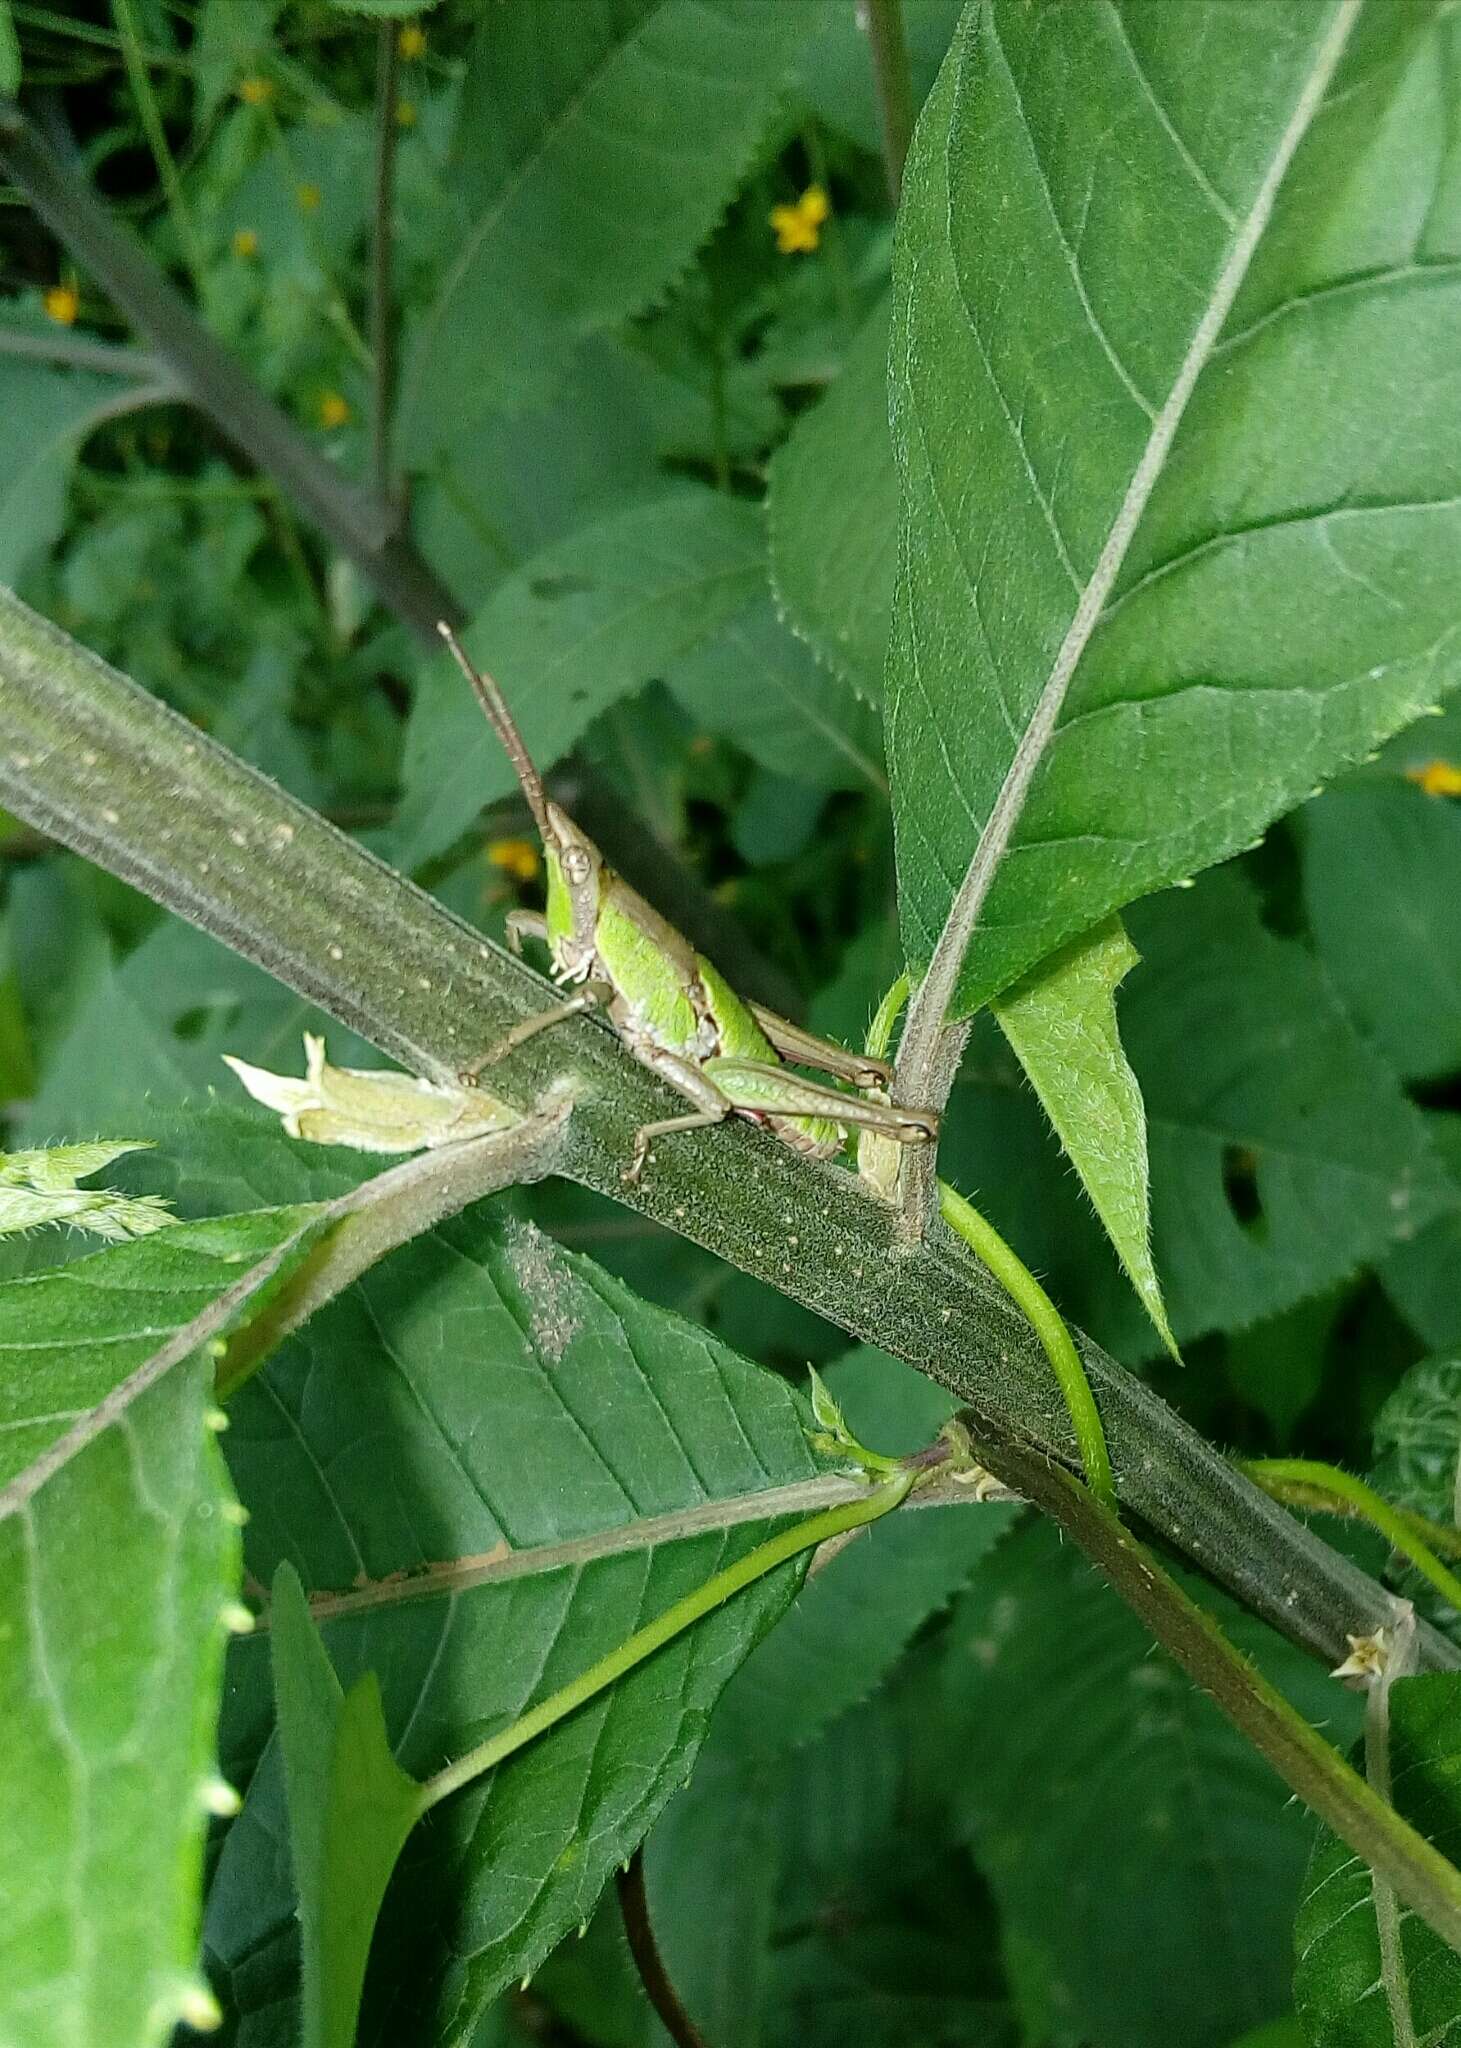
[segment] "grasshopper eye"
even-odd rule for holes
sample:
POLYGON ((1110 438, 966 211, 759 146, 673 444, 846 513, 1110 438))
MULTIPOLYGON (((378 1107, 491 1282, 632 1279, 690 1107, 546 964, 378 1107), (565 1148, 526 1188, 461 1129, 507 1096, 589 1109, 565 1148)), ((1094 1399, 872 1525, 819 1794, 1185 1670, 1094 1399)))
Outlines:
POLYGON ((591 861, 585 849, 578 845, 570 845, 564 852, 562 858, 564 872, 570 884, 580 885, 588 881, 591 871, 591 861))

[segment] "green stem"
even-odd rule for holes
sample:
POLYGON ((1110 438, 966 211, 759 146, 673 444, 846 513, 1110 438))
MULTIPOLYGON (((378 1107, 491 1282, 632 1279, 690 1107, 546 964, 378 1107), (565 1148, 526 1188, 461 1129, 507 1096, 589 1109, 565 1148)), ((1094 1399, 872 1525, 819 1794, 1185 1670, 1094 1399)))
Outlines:
POLYGON ((709 1579, 504 1730, 468 1751, 461 1759, 426 1781, 421 1790, 421 1814, 490 1770, 596 1696, 743 1589, 796 1556, 844 1532, 868 1524, 899 1506, 914 1485, 917 1474, 904 1468, 857 1501, 822 1512, 779 1533, 709 1579))
MULTIPOLYGON (((1366 1704, 1364 1740, 1366 1776, 1378 1796, 1394 1805, 1390 1749, 1390 1692, 1395 1679, 1409 1675, 1413 1665, 1414 1614, 1398 1627, 1389 1655, 1370 1689, 1366 1704)), ((1372 1895, 1381 1959, 1381 1975, 1395 2048, 1418 2048, 1397 1897, 1392 1884, 1372 1872, 1372 1895)))
POLYGON ((1025 1314, 1041 1342, 1064 1396, 1090 1490, 1106 1505, 1115 1503, 1115 1489, 1103 1425, 1091 1386, 1067 1326, 1040 1283, 988 1221, 967 1200, 941 1179, 938 1184, 940 1213, 996 1277, 1025 1314))
POLYGON ((112 0, 127 75, 175 230, 182 256, 197 285, 203 270, 202 254, 183 189, 176 162, 170 149, 143 52, 132 0, 112 0))
POLYGON ((886 179, 894 208, 899 204, 903 169, 913 128, 913 106, 910 70, 900 0, 865 0, 866 23, 878 109, 886 179))
POLYGON ((961 1415, 976 1453, 1003 1478, 1062 1525, 1164 1647, 1303 1800, 1446 1942, 1461 1951, 1461 1873, 1383 1799, 1228 1640, 1212 1616, 1199 1607, 1109 1509, 1039 1450, 990 1440, 988 1420, 972 1409, 961 1415))
POLYGON ((398 25, 388 18, 379 25, 378 38, 375 122, 375 178, 370 307, 372 476, 375 490, 385 504, 395 502, 390 467, 390 419, 394 380, 394 318, 392 282, 394 173, 397 138, 398 25))
POLYGON ((1368 1521, 1421 1572, 1454 1609, 1461 1613, 1461 1581, 1440 1560, 1415 1525, 1420 1518, 1401 1512, 1366 1483, 1330 1464, 1303 1459, 1239 1460, 1241 1470, 1276 1498, 1357 1515, 1368 1521))

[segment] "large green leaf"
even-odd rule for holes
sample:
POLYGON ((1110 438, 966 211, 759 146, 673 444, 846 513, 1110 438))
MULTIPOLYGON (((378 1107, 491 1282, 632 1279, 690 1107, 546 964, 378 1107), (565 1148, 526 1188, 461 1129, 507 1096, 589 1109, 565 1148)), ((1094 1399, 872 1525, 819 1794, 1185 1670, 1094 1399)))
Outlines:
MULTIPOLYGON (((521 725, 525 741, 540 770, 547 771, 606 706, 662 672, 745 608, 765 585, 764 541, 755 508, 720 494, 682 490, 599 521, 547 549, 498 587, 474 619, 464 638, 468 649, 497 679, 521 725)), ((398 853, 402 866, 414 866, 452 843, 471 823, 483 803, 515 787, 511 768, 456 667, 442 654, 423 667, 407 742, 398 853)))
POLYGON ((1122 1049, 1115 1011, 1115 990, 1139 958, 1118 918, 1068 946, 1005 994, 995 1005, 996 1017, 1045 1109, 1165 1346, 1175 1351, 1151 1250, 1146 1122, 1140 1087, 1122 1049))
MULTIPOLYGON (((330 1655, 347 1696, 363 1672, 378 1672, 386 1724, 401 1767, 420 1778, 552 1691, 758 1539, 755 1526, 655 1542, 632 1524, 809 1475, 814 1466, 790 1387, 523 1227, 478 1213, 415 1242, 308 1324, 236 1400, 226 1446, 249 1520, 247 1563, 264 1578, 286 1557, 317 1592, 501 1551, 587 1541, 588 1551, 549 1569, 468 1590, 392 1597, 325 1623, 330 1655), (627 1546, 614 1555, 595 1542, 608 1530, 627 1546)), ((409 1842, 380 1920, 361 2042, 466 2034, 499 1988, 533 1969, 564 1932, 587 1916, 614 1864, 630 1851, 689 1770, 719 1690, 795 1589, 794 1569, 752 1589, 499 1770, 437 1809, 425 1839, 409 1842)), ((293 1903, 275 1868, 284 1836, 279 1763, 271 1750, 225 1847, 209 1911, 209 1947, 247 2026, 293 1997, 293 1903)), ((244 1764, 266 1738, 270 1705, 258 1647, 241 1644, 227 1752, 244 1764)))
POLYGON ((883 304, 865 324, 827 396, 800 419, 772 465, 768 503, 772 573, 778 600, 820 657, 870 704, 881 701, 896 553, 897 482, 888 430, 887 368, 889 305, 883 304))
POLYGON ((1179 1337, 1241 1326, 1333 1283, 1443 1212, 1453 1200, 1450 1182, 1428 1141, 1423 1117, 1405 1099, 1392 1074, 1360 1038, 1307 948, 1264 930, 1251 894, 1233 869, 1133 910, 1129 923, 1142 960, 1122 1004, 1124 1038, 1145 1099, 1150 1137, 1155 1258, 1179 1337))
POLYGON ((1302 812, 1305 904, 1318 949, 1352 1015, 1400 1074, 1408 1078, 1444 1077, 1461 1069, 1461 920, 1455 912, 1461 897, 1461 813, 1450 800, 1434 798, 1403 782, 1384 781, 1335 790, 1302 812))
POLYGON ((481 24, 462 89, 457 165, 472 216, 455 261, 413 339, 402 393, 401 434, 406 460, 421 466, 492 402, 541 392, 579 337, 638 311, 665 289, 714 226, 769 125, 777 94, 801 46, 827 17, 820 0, 771 9, 753 0, 542 0, 542 5, 493 11, 481 24))
POLYGON ((211 1359, 195 1353, 152 1384, 27 1494, 14 1485, 66 1431, 300 1226, 298 1210, 174 1228, 88 1257, 64 1272, 0 1285, 0 1336, 5 1356, 0 1477, 13 1483, 0 1502, 0 1799, 9 1818, 0 1885, 0 2037, 40 2048, 84 2041, 98 2048, 133 2048, 167 2039, 177 2018, 205 2019, 209 2003, 196 1971, 201 1869, 207 1811, 224 1797, 212 1778, 226 1605, 238 1590, 239 1546, 227 1478, 205 1418, 212 1398, 211 1359))
MULTIPOLYGON (((1288 2009, 1288 1930, 1307 1848, 1308 1825, 1267 1766, 1184 1676, 1153 1650, 1143 1629, 1046 1525, 1019 1530, 986 1561, 953 1613, 947 1652, 949 1797, 1002 1909, 1006 1941, 1046 1952, 1052 2013, 1063 2033, 1109 2048, 1220 2048, 1238 2032, 1288 2009)), ((1334 1733, 1347 1699, 1318 1668, 1292 1651, 1274 1652, 1286 1691, 1334 1733)), ((1246 1649, 1263 1643, 1263 1632, 1239 1620, 1233 1629, 1246 1649)))
POLYGON ((1455 348, 1461 218, 1447 115, 1457 17, 1429 6, 1174 7, 1123 0, 1045 10, 1009 0, 972 4, 919 125, 907 175, 896 266, 891 398, 904 505, 889 677, 889 735, 906 952, 922 968, 957 904, 933 988, 962 1016, 1109 910, 1246 845, 1272 818, 1435 701, 1454 676, 1461 453, 1446 422, 1461 417, 1461 359, 1455 348))
MULTIPOLYGON (((1397 2048, 1383 1977, 1370 1869, 1346 1845, 1321 1826, 1310 1863, 1295 1928, 1295 1996, 1310 2048, 1397 2048)), ((1461 1680, 1454 1674, 1429 1674, 1395 1682, 1389 1693, 1390 1762, 1395 1804, 1401 1813, 1451 1859, 1461 1855, 1461 1773, 1461 1680)), ((1412 2024, 1407 2043, 1425 2042, 1428 2048, 1455 2048, 1461 2041, 1461 1959, 1416 1914, 1401 1913, 1399 1923, 1405 1990, 1396 1992, 1412 2024)))

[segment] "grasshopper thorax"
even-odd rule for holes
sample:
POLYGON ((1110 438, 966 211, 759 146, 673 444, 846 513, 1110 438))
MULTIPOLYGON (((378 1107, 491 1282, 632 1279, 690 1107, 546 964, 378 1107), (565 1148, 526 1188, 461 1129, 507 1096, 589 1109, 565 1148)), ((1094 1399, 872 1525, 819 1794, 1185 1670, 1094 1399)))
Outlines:
POLYGON ((543 824, 547 885, 546 923, 548 943, 560 981, 584 980, 593 970, 597 953, 597 929, 602 893, 603 860, 597 848, 557 804, 545 802, 543 824))

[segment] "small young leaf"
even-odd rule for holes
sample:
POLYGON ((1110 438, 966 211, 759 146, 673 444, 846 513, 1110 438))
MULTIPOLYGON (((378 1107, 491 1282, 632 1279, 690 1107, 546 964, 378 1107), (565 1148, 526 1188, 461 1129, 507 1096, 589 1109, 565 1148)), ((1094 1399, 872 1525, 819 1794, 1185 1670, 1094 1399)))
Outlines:
MULTIPOLYGON (((1322 1825, 1312 1854, 1295 1925, 1295 1998, 1310 2048, 1394 2048, 1395 2039, 1384 1989, 1370 1869, 1322 1825)), ((1395 1681, 1389 1693, 1390 1759, 1395 1803, 1400 1813, 1454 1861, 1461 1853, 1461 1675, 1439 1672, 1395 1681)), ((1399 1926, 1407 1995, 1417 2041, 1448 2045, 1461 2036, 1461 1958, 1415 1914, 1401 1913, 1399 1926)))
POLYGON ((1388 1499, 1443 1524, 1456 1524, 1461 1487, 1461 1356, 1451 1354, 1424 1359, 1413 1365, 1382 1407, 1374 1423, 1375 1465, 1371 1481, 1388 1499))
POLYGON ((129 1197, 109 1189, 81 1190, 76 1182, 100 1171, 118 1157, 145 1148, 138 1141, 62 1146, 0 1154, 0 1235, 17 1234, 45 1226, 65 1224, 71 1228, 116 1242, 146 1236, 174 1221, 165 1204, 153 1196, 129 1197))
POLYGON ((286 1562, 275 1572, 271 1605, 271 1652, 287 1787, 292 1857, 300 1908, 303 1985, 302 2048, 353 2048, 361 1989, 376 1915, 405 1838, 421 1813, 421 1788, 394 1760, 386 1737, 378 1679, 367 1671, 344 1694, 311 1617, 297 1573, 286 1562))
POLYGON ((1176 1352, 1151 1251, 1146 1119, 1140 1087, 1122 1049, 1116 1018, 1115 991, 1138 957, 1119 919, 1113 918, 1058 953, 995 1002, 994 1012, 1085 1187, 1136 1290, 1169 1352, 1176 1352))

